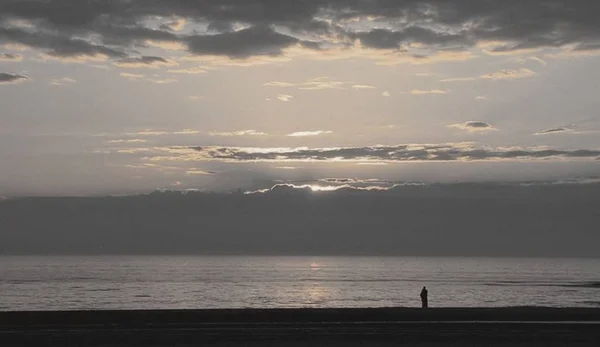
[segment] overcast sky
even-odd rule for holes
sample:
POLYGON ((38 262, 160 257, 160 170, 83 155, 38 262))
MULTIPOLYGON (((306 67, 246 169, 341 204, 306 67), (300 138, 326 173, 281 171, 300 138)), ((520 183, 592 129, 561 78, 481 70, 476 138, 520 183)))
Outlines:
POLYGON ((327 178, 371 179, 368 188, 380 182, 420 182, 581 179, 600 176, 600 21, 598 0, 309 0, 231 0, 197 1, 169 0, 0 0, 0 195, 76 195, 143 192, 159 189, 263 189, 282 182, 328 188, 327 178))

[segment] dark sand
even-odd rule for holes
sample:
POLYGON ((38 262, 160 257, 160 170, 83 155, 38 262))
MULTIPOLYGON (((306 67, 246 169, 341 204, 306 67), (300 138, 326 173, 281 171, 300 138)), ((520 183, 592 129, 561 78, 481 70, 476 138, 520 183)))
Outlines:
POLYGON ((199 346, 203 345, 220 346, 469 346, 600 346, 600 309, 588 308, 521 308, 426 309, 398 308, 354 309, 274 309, 190 310, 88 311, 48 312, 0 312, 0 346, 199 346))

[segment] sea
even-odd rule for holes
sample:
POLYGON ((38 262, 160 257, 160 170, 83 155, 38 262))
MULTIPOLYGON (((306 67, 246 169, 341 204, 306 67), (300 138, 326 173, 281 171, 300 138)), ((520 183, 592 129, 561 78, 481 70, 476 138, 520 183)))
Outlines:
POLYGON ((420 307, 419 293, 424 285, 429 290, 429 307, 502 307, 513 306, 600 307, 600 259, 477 258, 407 257, 290 257, 270 256, 266 257, 226 256, 0 256, 0 311, 43 310, 136 309, 273 308, 388 307, 420 307))

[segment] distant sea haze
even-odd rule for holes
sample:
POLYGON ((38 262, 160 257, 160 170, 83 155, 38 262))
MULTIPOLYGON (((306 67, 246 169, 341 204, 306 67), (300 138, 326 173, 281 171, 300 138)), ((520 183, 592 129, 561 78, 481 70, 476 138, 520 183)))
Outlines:
POLYGON ((281 189, 255 194, 243 194, 159 192, 153 194, 120 197, 60 198, 21 198, 0 201, 0 254, 96 254, 170 254, 289 255, 382 255, 405 256, 531 256, 554 257, 600 257, 600 183, 585 184, 554 184, 525 186, 513 184, 462 184, 397 187, 389 191, 367 191, 345 190, 330 192, 313 192, 302 189, 281 189))
POLYGON ((70 256, 0 256, 0 311, 19 310, 227 308, 342 307, 420 307, 419 292, 424 285, 429 289, 429 307, 494 307, 515 306, 600 307, 600 259, 469 258, 383 257, 242 257, 216 256, 70 256))

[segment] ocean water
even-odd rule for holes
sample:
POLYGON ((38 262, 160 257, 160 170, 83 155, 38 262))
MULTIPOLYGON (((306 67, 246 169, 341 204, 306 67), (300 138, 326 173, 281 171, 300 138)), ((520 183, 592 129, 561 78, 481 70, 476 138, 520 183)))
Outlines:
POLYGON ((429 289, 429 303, 431 307, 487 307, 510 306, 600 307, 600 259, 535 259, 380 257, 278 257, 130 256, 66 257, 44 256, 2 256, 0 260, 0 310, 129 309, 324 307, 382 307, 399 306, 412 307, 420 305, 419 292, 424 285, 429 289))

